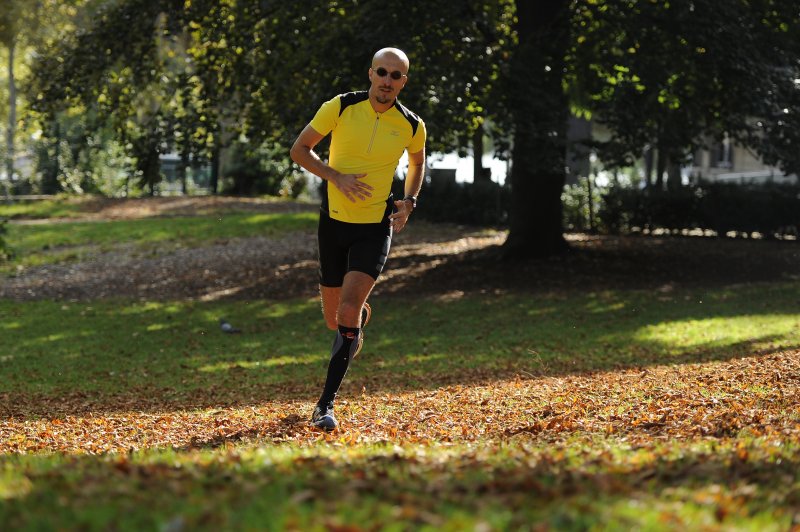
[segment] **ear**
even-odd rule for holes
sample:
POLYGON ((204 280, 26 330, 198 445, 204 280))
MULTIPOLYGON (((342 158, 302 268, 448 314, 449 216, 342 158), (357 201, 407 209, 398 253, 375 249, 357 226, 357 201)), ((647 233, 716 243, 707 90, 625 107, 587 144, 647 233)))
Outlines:
POLYGON ((371 66, 368 70, 368 78, 370 82, 372 82, 373 74, 373 70, 371 66))

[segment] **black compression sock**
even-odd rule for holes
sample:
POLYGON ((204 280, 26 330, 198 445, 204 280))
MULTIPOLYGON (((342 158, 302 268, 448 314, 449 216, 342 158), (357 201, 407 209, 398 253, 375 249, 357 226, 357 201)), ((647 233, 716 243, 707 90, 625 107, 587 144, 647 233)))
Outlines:
POLYGON ((360 328, 352 328, 339 325, 331 350, 331 358, 329 364, 325 386, 318 404, 327 404, 333 402, 348 369, 351 360, 358 345, 358 338, 361 333, 360 328))

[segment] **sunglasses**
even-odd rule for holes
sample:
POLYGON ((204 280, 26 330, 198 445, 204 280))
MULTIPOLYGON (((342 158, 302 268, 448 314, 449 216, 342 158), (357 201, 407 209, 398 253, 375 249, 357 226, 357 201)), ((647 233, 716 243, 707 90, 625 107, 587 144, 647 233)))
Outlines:
POLYGON ((383 67, 379 67, 373 71, 380 77, 384 77, 388 75, 394 80, 399 80, 405 75, 398 70, 390 72, 383 67))

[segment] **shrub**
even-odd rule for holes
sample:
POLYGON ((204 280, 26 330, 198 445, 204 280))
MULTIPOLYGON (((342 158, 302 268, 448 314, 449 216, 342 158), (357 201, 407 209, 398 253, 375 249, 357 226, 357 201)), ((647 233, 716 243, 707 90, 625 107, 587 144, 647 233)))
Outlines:
MULTIPOLYGON (((424 185, 415 215, 432 222, 449 222, 470 225, 497 226, 507 224, 510 198, 508 189, 494 182, 488 181, 480 181, 476 183, 463 183, 452 181, 434 179, 424 185)), ((396 180, 393 189, 394 196, 400 198, 404 195, 402 181, 396 180)))
POLYGON ((692 185, 673 190, 660 191, 651 189, 641 190, 617 187, 612 187, 604 194, 599 216, 603 230, 610 232, 624 232, 661 229, 676 232, 695 229, 712 230, 721 235, 731 232, 748 234, 758 232, 768 237, 783 235, 796 235, 800 226, 800 185, 781 185, 772 183, 743 185, 733 184, 705 183, 698 185, 692 185))
POLYGON ((7 233, 7 220, 0 219, 0 263, 12 258, 13 254, 11 250, 6 241, 5 237, 7 233))
POLYGON ((563 223, 566 230, 573 231, 580 231, 595 230, 598 213, 603 202, 602 189, 595 186, 591 187, 591 211, 590 207, 590 189, 587 182, 587 178, 579 178, 578 183, 565 186, 561 197, 562 201, 563 223))

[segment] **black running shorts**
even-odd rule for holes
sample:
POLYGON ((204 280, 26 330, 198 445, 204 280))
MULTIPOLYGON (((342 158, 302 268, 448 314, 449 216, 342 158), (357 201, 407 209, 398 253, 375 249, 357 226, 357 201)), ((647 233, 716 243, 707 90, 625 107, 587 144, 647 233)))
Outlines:
POLYGON ((351 271, 357 271, 365 273, 377 280, 386 262, 390 249, 392 234, 391 226, 387 216, 380 223, 348 223, 332 219, 323 209, 320 213, 318 232, 319 258, 319 271, 320 285, 328 287, 342 287, 345 274, 351 271))

